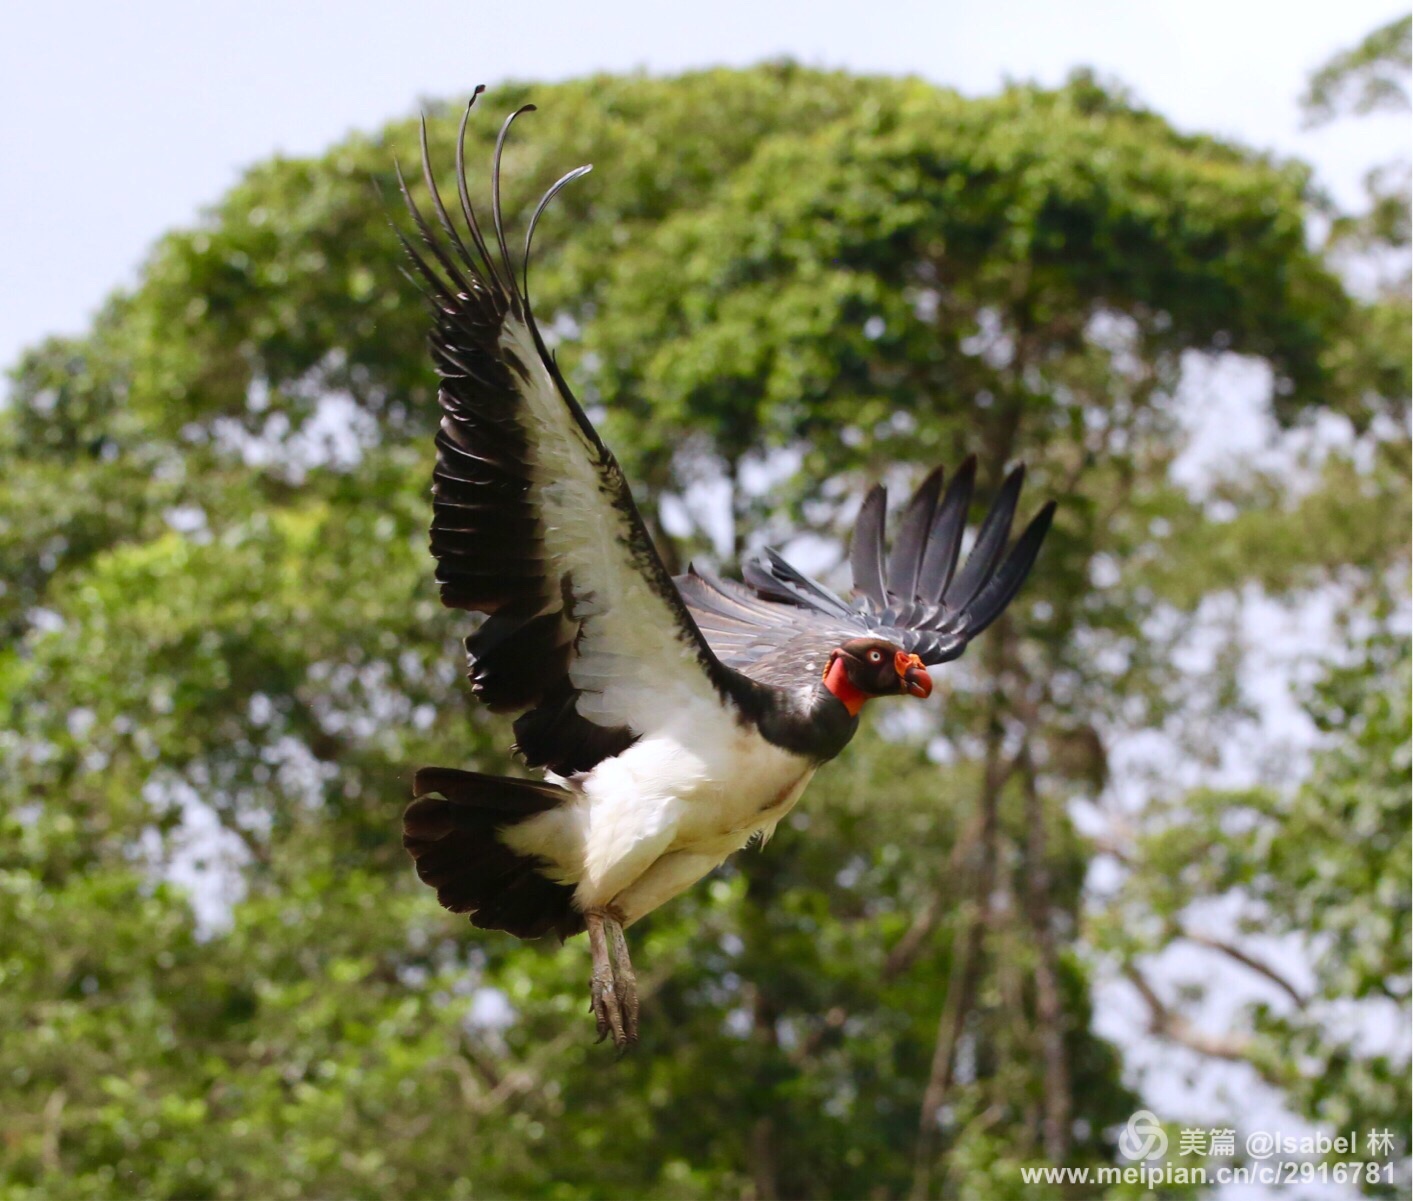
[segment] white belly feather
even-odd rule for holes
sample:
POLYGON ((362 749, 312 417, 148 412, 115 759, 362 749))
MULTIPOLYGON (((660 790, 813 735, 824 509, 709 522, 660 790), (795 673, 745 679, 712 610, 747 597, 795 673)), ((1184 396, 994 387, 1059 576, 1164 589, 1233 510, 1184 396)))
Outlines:
POLYGON ((766 837, 797 801, 815 768, 808 760, 767 743, 754 729, 736 725, 729 737, 706 741, 685 722, 668 722, 665 728, 643 738, 619 756, 599 764, 592 772, 562 783, 577 794, 572 801, 505 830, 501 837, 516 852, 541 856, 554 866, 549 874, 561 882, 577 884, 576 901, 582 909, 616 903, 630 922, 693 884, 759 833, 766 837))

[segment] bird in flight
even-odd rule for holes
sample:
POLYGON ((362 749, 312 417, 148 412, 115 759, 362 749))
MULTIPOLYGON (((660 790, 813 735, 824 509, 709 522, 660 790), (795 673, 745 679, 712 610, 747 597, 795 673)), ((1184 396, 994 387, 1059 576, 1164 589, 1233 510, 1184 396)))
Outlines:
POLYGON ((435 315, 429 343, 440 386, 431 547, 443 605, 486 615, 466 641, 472 692, 495 713, 513 714, 517 753, 542 779, 510 778, 439 766, 420 769, 404 820, 404 844, 442 905, 482 927, 526 938, 587 932, 592 955, 591 1002, 600 1040, 611 1036, 620 1051, 636 1042, 640 1001, 623 930, 695 883, 756 837, 764 841, 795 804, 818 767, 840 753, 856 732, 863 704, 881 696, 929 697, 929 667, 955 659, 1008 605, 1030 570, 1051 522, 1055 504, 1046 504, 1006 553, 1024 472, 1006 477, 963 565, 958 566, 976 469, 970 458, 944 488, 941 469, 927 476, 908 504, 890 554, 885 552, 886 493, 877 486, 863 502, 850 551, 857 600, 848 603, 767 549, 743 565, 744 584, 692 569, 674 580, 653 545, 619 466, 580 406, 545 345, 530 307, 525 269, 536 224, 557 192, 590 169, 572 170, 550 188, 529 220, 520 273, 507 247, 500 195, 501 156, 513 122, 533 105, 512 112, 500 129, 490 170, 491 223, 484 226, 471 201, 464 163, 469 104, 457 138, 455 218, 437 189, 422 126, 422 168, 432 210, 425 216, 398 172, 416 240, 400 236, 435 315))

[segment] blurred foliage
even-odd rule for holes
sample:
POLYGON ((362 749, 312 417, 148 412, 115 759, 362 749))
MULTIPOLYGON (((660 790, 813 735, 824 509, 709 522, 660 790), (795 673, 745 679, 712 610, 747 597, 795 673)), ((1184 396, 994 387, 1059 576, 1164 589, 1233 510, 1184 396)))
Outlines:
POLYGON ((1331 120, 1338 115, 1362 115, 1383 110, 1405 110, 1409 104, 1409 69, 1413 62, 1413 18, 1403 16, 1375 29, 1357 45, 1335 55, 1311 76, 1301 101, 1308 118, 1313 123, 1331 120))
POLYGON ((1359 646, 1352 661, 1328 669, 1310 690, 1306 706, 1324 739, 1302 784, 1290 793, 1267 787, 1236 792, 1207 789, 1174 798, 1145 812, 1131 852, 1139 864, 1095 933, 1132 956, 1182 942, 1231 958, 1243 953, 1269 995, 1251 1004, 1249 1032, 1229 1040, 1230 1057, 1247 1059, 1269 1082, 1286 1091, 1296 1111, 1339 1130, 1390 1129, 1403 1148, 1410 1146, 1410 1093, 1406 1038, 1408 1030, 1413 849, 1410 763, 1409 640, 1380 635, 1359 646), (1235 938, 1214 938, 1202 904, 1215 898, 1240 899, 1235 938), (1282 942, 1305 948, 1293 973, 1278 952, 1282 942), (1356 1002, 1366 1002, 1365 1022, 1351 1021, 1356 1002))
MULTIPOLYGON (((393 160, 416 161, 415 123, 352 137, 320 159, 259 164, 195 226, 162 239, 132 292, 113 297, 85 337, 42 343, 20 361, 0 424, 0 982, 0 1196, 220 1196, 1024 1196, 1019 1164, 1112 1162, 1114 1133, 1136 1106, 1116 1050, 1090 1028, 1095 972, 1153 950, 1121 917, 1244 889, 1317 950, 1321 998, 1406 1002, 1406 812, 1392 798, 1407 769, 1404 669, 1375 653, 1338 669, 1316 704, 1332 740, 1299 787, 1222 800, 1182 797, 1171 828, 1210 831, 1214 843, 1148 839, 1113 905, 1085 899, 1091 847, 1069 816, 1107 796, 1109 749, 1132 732, 1161 728, 1198 762, 1244 729, 1246 644, 1233 632, 1206 668, 1184 667, 1213 610, 1256 587, 1293 602, 1335 588, 1356 623, 1393 624, 1407 561, 1407 324, 1348 292, 1305 231, 1315 202, 1305 168, 1172 127, 1093 76, 970 100, 911 79, 862 78, 778 64, 660 79, 606 77, 541 87, 506 153, 507 212, 517 214, 566 167, 594 160, 601 169, 563 194, 542 225, 531 282, 541 318, 658 526, 673 525, 683 552, 730 559, 745 543, 812 532, 835 557, 851 499, 879 475, 901 485, 975 448, 989 486, 1017 456, 1031 464, 1031 495, 1062 498, 1056 530, 1015 612, 948 675, 932 714, 880 714, 775 837, 634 929, 645 999, 642 1049, 617 1065, 590 1042, 584 952, 473 933, 415 881, 397 837, 412 770, 426 762, 506 769, 509 728, 469 705, 460 672, 464 618, 439 608, 424 543, 434 404, 422 304, 403 279, 389 220, 393 160), (1349 437, 1306 473, 1245 470, 1189 490, 1169 474, 1186 441, 1178 384, 1194 359, 1244 355, 1270 374, 1269 411, 1286 428, 1332 421, 1349 437), (1224 821, 1245 805, 1300 837, 1283 852, 1224 821), (1189 892, 1160 898, 1154 883, 1189 870, 1171 857, 1190 844, 1201 877, 1189 892)), ((1394 1069, 1345 1047, 1318 1013, 1256 1014, 1251 1054, 1305 1112, 1393 1124, 1408 1109, 1394 1069)), ((433 160, 449 171, 457 105, 431 112, 433 160)), ((467 155, 479 188, 498 121, 473 118, 467 155)), ((527 85, 495 92, 497 113, 530 99, 527 85)))
MULTIPOLYGON (((1413 320, 1410 304, 1410 164, 1406 153, 1396 160, 1373 165, 1365 175, 1366 210, 1353 213, 1328 212, 1327 253, 1362 282, 1361 291, 1372 293, 1373 302, 1361 304, 1363 332, 1356 345, 1341 350, 1338 357, 1353 384, 1387 396, 1407 396, 1411 388, 1408 331, 1413 320)), ((1410 105, 1409 82, 1413 61, 1413 19, 1406 16, 1372 32, 1359 45, 1332 57, 1313 77, 1302 101, 1309 123, 1318 125, 1379 111, 1408 113, 1410 105)))

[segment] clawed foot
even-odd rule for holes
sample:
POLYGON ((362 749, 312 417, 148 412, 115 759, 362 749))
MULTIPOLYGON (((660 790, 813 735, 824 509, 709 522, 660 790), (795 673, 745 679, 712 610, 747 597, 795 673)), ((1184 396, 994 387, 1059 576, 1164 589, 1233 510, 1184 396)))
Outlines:
POLYGON ((591 983, 591 1011, 595 1017, 600 1042, 611 1035, 620 1055, 636 1044, 639 1006, 636 983, 622 926, 622 915, 612 908, 586 911, 585 918, 593 960, 591 983))

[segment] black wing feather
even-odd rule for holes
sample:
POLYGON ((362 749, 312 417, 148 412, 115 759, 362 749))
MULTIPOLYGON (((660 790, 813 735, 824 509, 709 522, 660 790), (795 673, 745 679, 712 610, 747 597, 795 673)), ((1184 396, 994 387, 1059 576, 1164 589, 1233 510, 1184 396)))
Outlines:
POLYGON ((939 467, 931 472, 909 501, 889 560, 888 579, 888 592, 899 596, 910 597, 917 596, 922 563, 943 480, 943 469, 939 467))
POLYGON ((876 485, 866 496, 856 521, 851 548, 851 562, 856 590, 869 598, 880 608, 886 607, 886 587, 883 566, 883 545, 887 500, 886 491, 882 485, 876 485))
POLYGON ((1055 502, 1045 504, 1007 554, 1006 547, 1025 474, 1019 467, 1007 476, 983 522, 963 570, 956 572, 976 470, 975 458, 967 458, 942 495, 942 470, 930 472, 907 506, 885 579, 882 569, 886 494, 875 486, 859 511, 851 551, 858 601, 852 606, 793 567, 769 547, 743 565, 744 586, 692 569, 677 582, 701 629, 725 663, 764 683, 806 682, 819 666, 818 656, 852 637, 869 634, 890 639, 931 666, 960 657, 968 643, 993 623, 1015 596, 1033 566, 1054 517, 1055 502))
POLYGON ((943 594, 943 602, 955 611, 966 608, 990 579, 1003 552, 1009 535, 1024 478, 1024 466, 1019 466, 1007 476, 997 497, 984 519, 976 540, 964 566, 943 594))
POLYGON ((1052 523, 1057 504, 1050 500, 1025 529, 1002 565, 968 607, 967 629, 969 638, 974 638, 996 620, 1013 599, 1029 573, 1052 523))
POLYGON ((830 590, 805 576, 786 561, 773 549, 766 547, 761 552, 763 560, 748 560, 743 566, 743 574, 748 584, 770 599, 840 616, 847 616, 851 611, 849 605, 830 590))
POLYGON ((977 463, 975 456, 969 456, 953 476, 939 506, 929 535, 917 586, 917 595, 930 605, 939 603, 954 574, 959 557, 974 487, 977 463))
MULTIPOLYGON (((491 171, 491 242, 487 241, 470 198, 465 167, 466 129, 479 87, 461 120, 456 147, 456 182, 462 229, 445 204, 433 174, 425 122, 420 137, 423 179, 430 198, 431 221, 414 200, 400 169, 396 175, 414 228, 414 239, 398 233, 435 314, 430 349, 441 380, 438 396, 443 415, 436 438, 431 542, 443 604, 487 615, 466 642, 474 693, 494 711, 517 713, 517 745, 527 762, 569 776, 631 746, 638 734, 631 723, 612 724, 600 696, 596 720, 587 718, 570 676, 596 618, 592 598, 583 592, 565 558, 549 549, 543 512, 546 493, 535 464, 546 437, 577 438, 596 493, 617 526, 623 561, 584 567, 638 573, 665 608, 654 610, 666 642, 688 647, 718 695, 724 698, 740 679, 716 659, 660 561, 615 461, 560 375, 534 321, 523 276, 511 263, 502 208, 501 169, 506 140, 515 119, 534 109, 528 104, 508 116, 497 135, 491 171), (531 412, 540 367, 562 403, 563 425, 546 435, 544 411, 531 412), (540 363, 524 363, 528 351, 513 349, 512 328, 526 332, 540 363)), ((535 208, 525 236, 526 259, 538 220, 558 191, 589 169, 583 166, 557 180, 535 208)))

